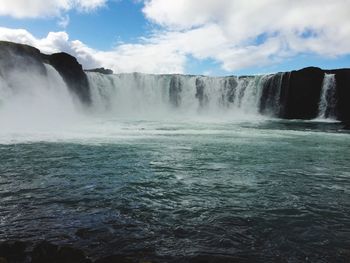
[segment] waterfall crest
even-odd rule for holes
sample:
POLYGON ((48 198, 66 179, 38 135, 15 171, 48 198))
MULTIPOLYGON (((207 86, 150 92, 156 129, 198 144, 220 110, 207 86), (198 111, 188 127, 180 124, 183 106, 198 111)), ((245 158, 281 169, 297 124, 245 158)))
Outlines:
POLYGON ((282 74, 278 75, 278 81, 275 81, 274 75, 247 76, 241 77, 214 77, 183 75, 153 75, 137 73, 126 74, 104 75, 100 73, 92 72, 87 72, 92 99, 92 106, 97 112, 121 115, 154 115, 174 113, 185 114, 224 114, 224 113, 244 115, 258 115, 261 113, 271 116, 278 116, 279 98, 280 94, 282 74))

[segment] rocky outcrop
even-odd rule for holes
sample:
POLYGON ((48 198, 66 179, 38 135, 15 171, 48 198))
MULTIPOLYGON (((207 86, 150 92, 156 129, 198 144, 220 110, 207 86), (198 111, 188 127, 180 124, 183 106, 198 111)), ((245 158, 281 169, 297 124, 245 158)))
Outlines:
POLYGON ((317 117, 318 113, 318 106, 320 99, 322 84, 324 76, 324 73, 321 69, 313 67, 309 67, 298 71, 293 71, 290 73, 288 81, 283 84, 281 90, 285 91, 284 92, 284 112, 281 117, 289 119, 312 119, 317 117))
POLYGON ((339 120, 349 122, 350 118, 350 69, 324 70, 314 67, 309 67, 296 71, 288 72, 284 74, 282 79, 280 101, 281 109, 278 117, 289 119, 312 119, 317 117, 321 93, 322 91, 322 84, 326 73, 331 74, 335 74, 336 84, 336 108, 335 106, 336 112, 335 117, 339 120))
POLYGON ((10 74, 17 71, 20 72, 26 72, 29 68, 31 72, 35 72, 38 74, 46 74, 46 69, 44 63, 49 64, 55 68, 65 81, 71 92, 75 94, 81 101, 87 104, 91 103, 89 84, 85 73, 82 68, 82 67, 74 57, 66 53, 59 53, 48 55, 43 54, 36 48, 26 45, 4 41, 0 41, 0 76, 5 78, 10 74))
POLYGON ((28 45, 23 45, 5 41, 0 41, 0 75, 5 78, 9 73, 15 69, 19 71, 23 70, 24 71, 28 70, 28 68, 38 71, 39 74, 45 74, 46 72, 45 68, 42 62, 42 55, 39 50, 35 48, 28 45))
POLYGON ((84 72, 81 64, 79 64, 76 58, 66 53, 57 53, 50 55, 43 55, 43 58, 58 71, 63 78, 70 89, 72 91, 85 103, 90 104, 91 102, 90 92, 89 85, 86 74, 84 72))
POLYGON ((105 67, 100 67, 102 68, 98 68, 85 70, 87 72, 94 72, 103 74, 108 75, 113 74, 113 70, 104 68, 105 67))
POLYGON ((93 260, 87 256, 83 250, 67 245, 60 246, 47 241, 43 241, 33 244, 20 241, 8 241, 0 243, 0 263, 93 263, 129 263, 152 262, 144 259, 142 255, 107 255, 93 260))

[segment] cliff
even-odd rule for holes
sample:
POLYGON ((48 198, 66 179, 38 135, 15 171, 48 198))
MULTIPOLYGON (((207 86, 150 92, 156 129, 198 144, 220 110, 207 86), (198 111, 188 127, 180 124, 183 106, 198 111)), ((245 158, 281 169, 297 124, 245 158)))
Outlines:
POLYGON ((82 65, 78 63, 75 57, 63 52, 50 55, 43 54, 36 48, 26 45, 3 41, 0 41, 0 76, 5 77, 14 69, 20 71, 27 71, 29 67, 31 70, 40 74, 46 74, 44 63, 48 64, 54 67, 63 78, 71 92, 75 94, 81 101, 89 105, 91 101, 89 85, 86 74, 83 70, 82 65))

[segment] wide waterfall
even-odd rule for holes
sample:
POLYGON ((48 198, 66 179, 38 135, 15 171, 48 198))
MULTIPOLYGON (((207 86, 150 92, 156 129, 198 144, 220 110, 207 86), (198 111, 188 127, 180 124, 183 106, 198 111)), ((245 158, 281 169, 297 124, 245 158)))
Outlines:
POLYGON ((319 111, 318 118, 325 119, 331 119, 335 118, 336 96, 336 83, 335 74, 329 74, 325 73, 324 78, 322 86, 320 99, 319 106, 319 111))
MULTIPOLYGON (((232 116, 255 116, 261 113, 272 116, 278 116, 278 111, 279 97, 281 86, 281 81, 275 81, 275 75, 265 75, 250 77, 214 77, 183 75, 151 75, 138 73, 126 74, 104 75, 99 73, 87 72, 91 91, 93 107, 97 112, 115 114, 119 116, 155 116, 172 114, 201 115, 218 115, 226 114, 232 116)), ((278 79, 282 79, 282 74, 279 74, 278 79)))

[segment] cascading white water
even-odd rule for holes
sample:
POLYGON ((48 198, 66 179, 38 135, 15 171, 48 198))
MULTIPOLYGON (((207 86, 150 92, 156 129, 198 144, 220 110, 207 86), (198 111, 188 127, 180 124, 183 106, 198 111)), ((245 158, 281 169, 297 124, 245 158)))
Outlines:
POLYGON ((318 118, 323 119, 332 119, 335 117, 336 95, 336 83, 335 74, 327 74, 327 72, 324 76, 321 92, 320 100, 319 105, 319 109, 318 118))
POLYGON ((155 114, 168 111, 169 105, 166 100, 169 96, 169 90, 170 76, 160 76, 140 74, 137 73, 131 74, 105 75, 97 73, 87 73, 91 92, 93 111, 105 114, 116 114, 120 116, 126 116, 150 114, 155 114))
POLYGON ((261 96, 264 84, 269 79, 265 76, 247 77, 213 77, 197 76, 175 75, 152 75, 136 73, 128 74, 104 75, 99 73, 87 72, 92 96, 93 109, 101 113, 108 113, 115 114, 119 116, 152 116, 167 115, 170 113, 177 114, 196 115, 205 112, 205 114, 221 114, 224 112, 237 115, 258 115, 261 96))
POLYGON ((216 118, 220 117, 240 120, 260 116, 261 98, 267 82, 272 78, 266 76, 244 77, 216 77, 177 75, 153 75, 137 73, 127 74, 106 75, 98 73, 88 72, 87 75, 89 82, 92 104, 90 107, 81 108, 81 103, 69 90, 65 82, 56 70, 51 65, 45 65, 45 70, 39 70, 32 66, 27 71, 15 69, 5 74, 0 72, 0 111, 1 131, 34 130, 44 131, 49 130, 59 131, 61 127, 77 127, 78 120, 88 121, 84 112, 91 116, 102 115, 106 117, 137 118, 155 118, 168 119, 174 117, 195 117, 199 116, 216 118))
POLYGON ((68 125, 73 123, 78 114, 77 109, 78 104, 70 93, 67 86, 62 78, 56 70, 51 65, 45 65, 46 74, 34 68, 30 68, 26 71, 13 70, 0 79, 0 113, 1 127, 2 131, 15 131, 33 129, 45 130, 50 129, 55 129, 64 124, 68 125))

